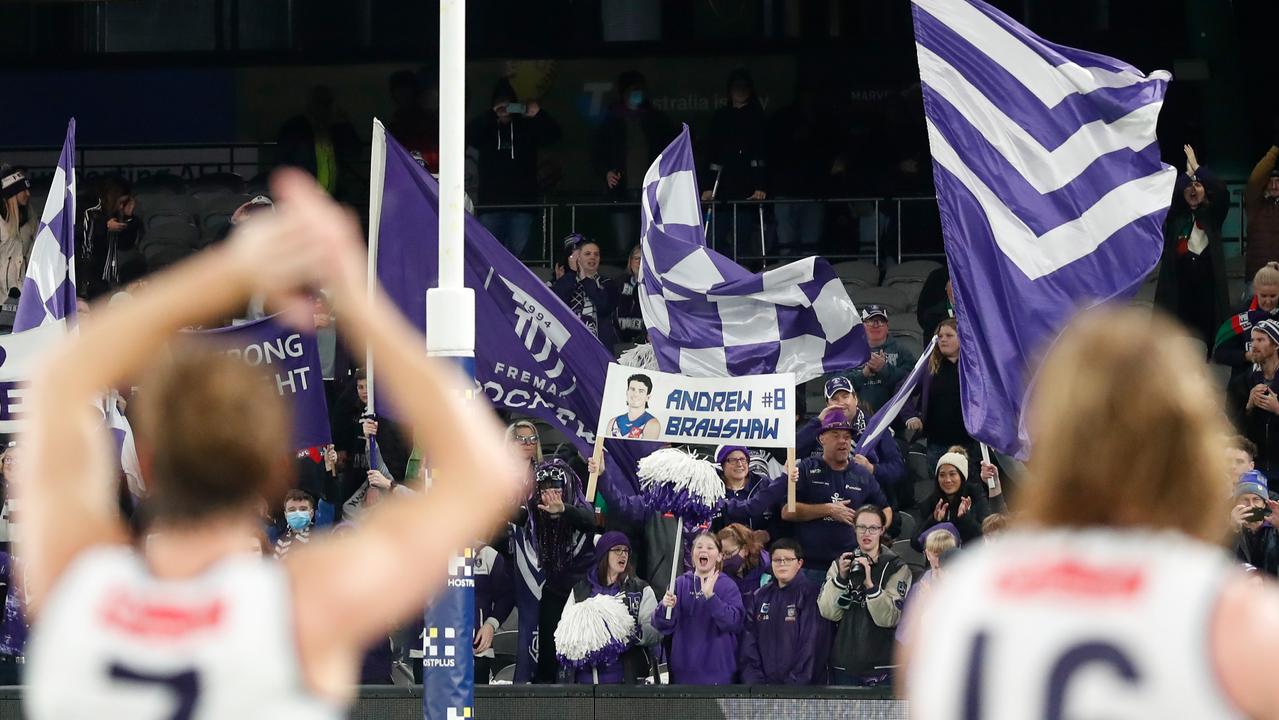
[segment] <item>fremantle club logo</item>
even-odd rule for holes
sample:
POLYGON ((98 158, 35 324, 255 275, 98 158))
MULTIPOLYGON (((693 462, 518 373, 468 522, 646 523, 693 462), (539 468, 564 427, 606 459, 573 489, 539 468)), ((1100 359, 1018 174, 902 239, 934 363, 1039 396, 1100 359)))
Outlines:
POLYGON ((466 548, 461 555, 455 555, 450 558, 447 586, 451 588, 474 588, 474 571, 473 566, 475 555, 473 548, 466 548))

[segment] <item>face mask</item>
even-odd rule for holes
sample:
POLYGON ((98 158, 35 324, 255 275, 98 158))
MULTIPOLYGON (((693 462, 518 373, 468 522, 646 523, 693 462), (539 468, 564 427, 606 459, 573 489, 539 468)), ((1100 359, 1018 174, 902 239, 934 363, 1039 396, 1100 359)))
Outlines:
POLYGON ((643 91, 639 90, 633 90, 628 95, 626 101, 627 106, 632 110, 637 109, 644 103, 645 95, 643 91))
POLYGON ((285 513, 285 518, 288 525, 291 530, 298 532, 306 528, 311 523, 311 513, 308 511, 291 511, 285 513))
POLYGON ((737 574, 743 566, 744 560, 741 556, 736 554, 723 560, 722 569, 723 572, 731 575, 737 574))

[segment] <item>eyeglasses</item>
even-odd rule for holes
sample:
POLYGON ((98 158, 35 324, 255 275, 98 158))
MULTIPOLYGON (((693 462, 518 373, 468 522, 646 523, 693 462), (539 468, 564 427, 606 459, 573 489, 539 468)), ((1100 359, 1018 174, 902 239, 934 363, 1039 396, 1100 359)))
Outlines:
POLYGON ((534 435, 521 436, 517 435, 513 438, 521 444, 528 445, 536 444, 538 441, 538 435, 534 434, 534 435))
POLYGON ((787 566, 792 565, 800 561, 796 558, 781 558, 774 557, 772 560, 772 564, 778 566, 787 566))
POLYGON ((725 460, 724 459, 723 464, 728 465, 730 464, 735 465, 744 465, 749 462, 747 458, 729 458, 725 460))
POLYGON ((883 526, 876 526, 860 525, 855 525, 856 532, 863 534, 879 534, 884 530, 883 526))
POLYGON ((622 555, 629 556, 630 552, 630 549, 626 547, 617 547, 609 549, 609 553, 613 555, 622 555))

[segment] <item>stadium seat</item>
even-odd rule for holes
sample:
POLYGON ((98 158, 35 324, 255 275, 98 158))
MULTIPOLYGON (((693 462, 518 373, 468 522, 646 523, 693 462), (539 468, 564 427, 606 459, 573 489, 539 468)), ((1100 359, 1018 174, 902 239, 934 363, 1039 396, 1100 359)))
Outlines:
POLYGON ((913 568, 918 568, 922 569, 927 568, 928 564, 924 555, 911 546, 911 542, 909 538, 904 538, 893 543, 892 548, 895 553, 906 563, 913 568))
POLYGON ((871 263, 859 260, 838 262, 832 266, 838 276, 846 286, 853 285, 865 287, 874 287, 879 285, 879 268, 871 263))
POLYGON ((939 262, 928 260, 912 260, 893 265, 887 268, 882 285, 889 286, 900 284, 913 284, 922 285, 931 273, 942 266, 939 262))
POLYGON ((886 308, 890 315, 890 329, 893 317, 902 317, 909 313, 910 301, 902 290, 896 287, 880 287, 876 286, 862 287, 846 283, 845 284, 854 303, 860 310, 871 304, 877 304, 886 308))
POLYGON ((516 664, 509 664, 497 671, 492 677, 491 684, 512 684, 516 668, 516 664))
POLYGON ((538 265, 536 266, 529 266, 529 270, 538 278, 549 285, 554 279, 554 269, 549 266, 538 265))
POLYGON ((217 193, 199 197, 198 204, 199 227, 201 236, 201 247, 206 246, 220 238, 225 236, 229 230, 232 216, 237 209, 252 198, 245 194, 217 193))
POLYGON ((175 263, 191 255, 199 248, 200 236, 198 228, 192 223, 184 224, 176 222, 171 222, 150 227, 142 239, 140 249, 146 262, 148 270, 152 272, 175 263))
POLYGON ((197 178, 190 183, 190 190, 196 197, 218 194, 229 194, 240 195, 246 192, 247 184, 244 178, 236 173, 222 172, 205 174, 197 178))
POLYGON ((134 195, 153 194, 182 194, 186 192, 186 184, 182 179, 169 173, 158 173, 139 178, 133 184, 134 195))
POLYGON ((913 515, 909 512, 903 512, 898 513, 901 519, 899 534, 899 538, 908 539, 914 537, 915 531, 918 526, 918 523, 913 515))
POLYGON ((513 657, 518 656, 518 631, 514 630, 508 631, 500 631, 495 633, 492 642, 492 648, 496 655, 507 655, 513 657))
POLYGON ((193 198, 183 195, 146 193, 139 193, 136 197, 137 211, 144 219, 148 234, 156 227, 173 224, 196 226, 197 206, 193 198))
POLYGON ((924 338, 924 332, 919 326, 917 318, 911 313, 904 313, 902 314, 892 315, 889 320, 889 337, 910 337, 922 343, 924 338))
POLYGON ((1227 278, 1240 278, 1246 281, 1250 279, 1245 277, 1245 258, 1241 255, 1225 257, 1225 269, 1227 278))
POLYGON ((806 413, 810 415, 814 415, 821 411, 826 405, 826 399, 824 393, 824 385, 827 377, 823 376, 808 381, 800 386, 802 395, 804 399, 806 413))

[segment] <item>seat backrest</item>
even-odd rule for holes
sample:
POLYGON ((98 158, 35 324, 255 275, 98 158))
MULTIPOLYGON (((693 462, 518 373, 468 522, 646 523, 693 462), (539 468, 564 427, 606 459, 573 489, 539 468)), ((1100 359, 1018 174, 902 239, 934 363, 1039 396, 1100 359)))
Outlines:
POLYGON ((856 285, 868 287, 873 287, 879 285, 879 268, 875 264, 860 260, 836 262, 832 267, 838 276, 845 285, 856 285))
POLYGON ((154 227, 173 224, 189 224, 195 228, 197 209, 196 202, 190 197, 183 195, 157 194, 138 194, 137 199, 137 211, 144 218, 148 232, 154 227))
POLYGON ((900 283, 915 283, 922 284, 932 272, 941 267, 940 263, 930 260, 910 260, 890 266, 886 271, 884 276, 883 285, 892 285, 900 283))
POLYGON ((890 328, 891 326, 891 317, 908 314, 910 302, 903 291, 895 287, 865 287, 851 286, 846 283, 846 287, 856 306, 861 309, 868 305, 875 304, 881 305, 887 309, 890 315, 890 328))

